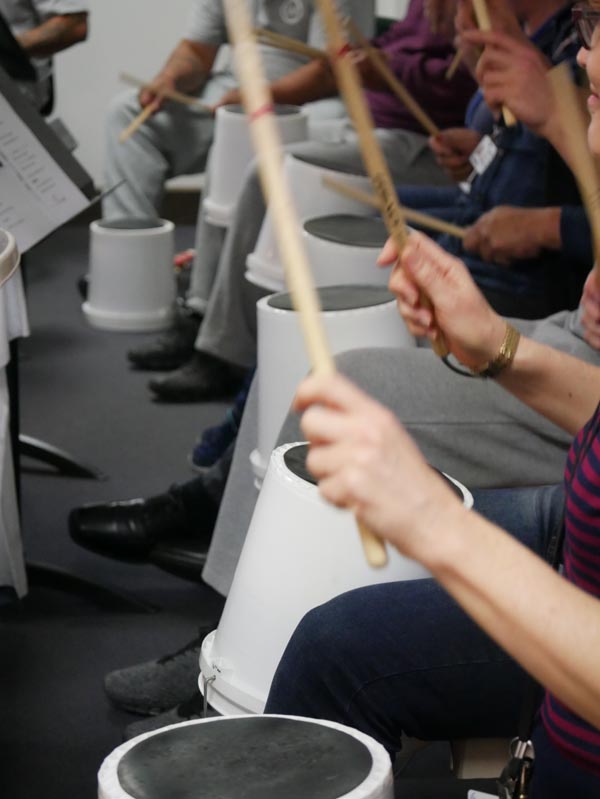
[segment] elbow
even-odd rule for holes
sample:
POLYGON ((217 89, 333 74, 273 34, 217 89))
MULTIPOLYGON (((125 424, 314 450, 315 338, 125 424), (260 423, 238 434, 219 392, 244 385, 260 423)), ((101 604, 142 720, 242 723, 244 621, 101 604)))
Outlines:
POLYGON ((69 46, 70 46, 83 42, 87 39, 89 31, 88 17, 87 13, 71 14, 69 36, 70 41, 69 46))

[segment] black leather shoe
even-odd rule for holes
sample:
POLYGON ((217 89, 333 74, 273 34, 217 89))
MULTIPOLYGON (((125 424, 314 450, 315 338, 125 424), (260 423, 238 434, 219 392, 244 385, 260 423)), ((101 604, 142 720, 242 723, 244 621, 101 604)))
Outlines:
POLYGON ((239 388, 247 371, 239 368, 206 353, 196 351, 185 365, 163 378, 151 380, 148 386, 157 399, 167 402, 190 402, 214 399, 233 395, 239 388))
POLYGON ((127 353, 128 360, 133 367, 140 370, 157 371, 170 371, 178 368, 187 362, 194 352, 194 344, 197 337, 202 319, 201 315, 180 305, 177 310, 173 327, 164 333, 149 346, 132 350, 127 353))
POLYGON ((124 561, 146 562, 152 549, 159 541, 187 537, 196 542, 204 540, 207 548, 216 517, 217 505, 207 498, 206 510, 200 526, 188 518, 183 505, 172 492, 150 498, 88 505, 72 510, 69 516, 69 529, 72 539, 81 546, 96 553, 124 561))

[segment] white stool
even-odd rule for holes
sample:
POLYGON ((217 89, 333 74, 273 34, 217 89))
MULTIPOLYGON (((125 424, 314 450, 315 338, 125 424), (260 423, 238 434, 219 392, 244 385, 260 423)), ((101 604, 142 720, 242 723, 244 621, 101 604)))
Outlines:
MULTIPOLYGON (((290 294, 284 293, 263 298, 257 303, 258 399, 257 446, 250 457, 258 487, 263 479, 270 456, 299 382, 308 373, 310 366, 297 315, 292 307, 290 294)), ((320 288, 318 292, 323 311, 322 318, 330 345, 334 354, 353 349, 371 347, 414 347, 414 342, 397 310, 394 297, 384 288, 377 286, 336 286, 320 288)))
MULTIPOLYGON (((208 222, 217 226, 227 227, 230 223, 234 208, 242 188, 246 170, 254 157, 247 117, 241 105, 228 105, 217 108, 214 141, 211 156, 210 181, 209 195, 203 200, 203 208, 208 222)), ((300 107, 288 105, 275 106, 275 111, 282 143, 285 145, 306 140, 308 136, 308 117, 300 107)))
MULTIPOLYGON (((339 179, 341 173, 299 156, 287 154, 284 159, 284 172, 294 198, 299 220, 303 222, 307 219, 337 213, 373 216, 373 209, 362 203, 332 191, 323 185, 323 177, 328 175, 339 179)), ((250 282, 273 291, 280 291, 286 288, 271 215, 267 210, 254 252, 248 256, 246 277, 250 282)), ((367 177, 344 173, 343 180, 351 186, 370 192, 370 183, 367 177)))
POLYGON ((84 314, 92 326, 101 329, 119 331, 154 331, 167 327, 171 322, 176 289, 174 273, 172 263, 174 251, 174 224, 165 220, 156 221, 127 219, 115 221, 93 221, 90 226, 90 258, 88 299, 83 305, 84 314))
MULTIPOLYGON (((306 445, 287 444, 273 452, 218 628, 203 640, 200 659, 200 687, 210 705, 223 715, 263 712, 272 679, 287 643, 300 620, 311 609, 350 589, 371 584, 429 577, 428 572, 419 564, 402 556, 390 547, 387 566, 373 570, 366 562, 354 517, 350 512, 337 509, 321 498, 314 480, 305 467, 306 445)), ((452 483, 465 503, 470 506, 474 500, 467 490, 452 483)))
POLYGON ((303 225, 303 238, 314 281, 317 286, 329 286, 349 284, 365 284, 387 286, 390 270, 377 267, 377 259, 388 237, 385 224, 380 217, 370 217, 347 214, 332 214, 306 220, 303 225))
POLYGON ((198 720, 170 726, 140 736, 120 746, 105 759, 98 774, 98 799, 286 799, 393 799, 393 780, 390 759, 384 748, 374 740, 360 732, 336 723, 289 716, 271 715, 255 717, 244 716, 198 720))

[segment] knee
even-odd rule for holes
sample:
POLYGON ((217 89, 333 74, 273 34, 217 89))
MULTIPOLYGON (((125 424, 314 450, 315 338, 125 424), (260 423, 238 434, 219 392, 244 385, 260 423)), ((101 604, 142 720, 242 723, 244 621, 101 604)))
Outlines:
POLYGON ((338 614, 334 605, 335 600, 308 612, 297 627, 284 652, 273 680, 267 705, 267 712, 295 713, 302 716, 310 710, 306 705, 308 698, 313 701, 327 693, 327 684, 342 673, 348 657, 342 642, 344 635, 339 626, 338 614))

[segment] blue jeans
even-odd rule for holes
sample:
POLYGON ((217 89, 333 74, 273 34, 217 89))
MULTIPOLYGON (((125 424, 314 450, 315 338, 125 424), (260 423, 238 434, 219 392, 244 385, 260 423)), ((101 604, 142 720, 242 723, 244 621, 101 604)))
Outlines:
MULTIPOLYGON (((393 753, 399 749, 401 733, 424 740, 444 740, 469 737, 511 737, 516 734, 520 708, 528 679, 520 667, 484 633, 434 581, 425 579, 372 586, 351 591, 309 612, 300 623, 288 645, 274 677, 265 713, 285 713, 333 720, 360 729, 375 738, 393 753)), ((564 495, 562 486, 538 488, 481 490, 474 493, 476 509, 544 557, 551 538, 562 522, 564 495)), ((517 593, 519 585, 508 587, 517 593)))

